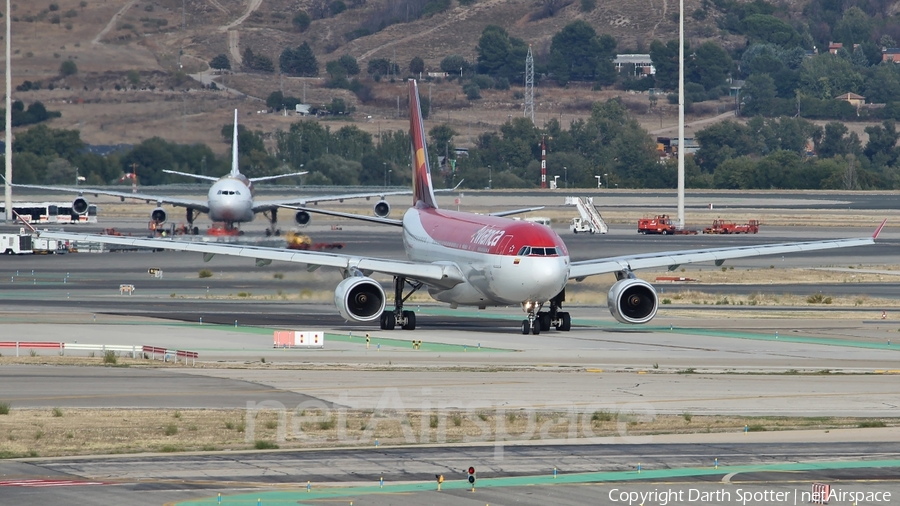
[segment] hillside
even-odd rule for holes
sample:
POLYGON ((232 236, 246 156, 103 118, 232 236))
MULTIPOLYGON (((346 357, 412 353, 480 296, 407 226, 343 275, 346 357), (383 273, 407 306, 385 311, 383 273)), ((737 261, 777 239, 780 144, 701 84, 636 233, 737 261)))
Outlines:
MULTIPOLYGON (((440 59, 456 53, 474 62, 475 45, 484 27, 495 23, 533 46, 537 59, 546 58, 551 36, 573 20, 586 19, 598 32, 615 36, 620 47, 646 51, 648 40, 674 38, 677 27, 669 0, 641 2, 610 0, 598 3, 591 12, 583 12, 578 3, 564 4, 553 16, 530 20, 549 2, 481 0, 465 6, 454 1, 448 10, 429 17, 391 25, 373 34, 348 41, 347 34, 398 5, 392 0, 356 1, 357 6, 332 17, 314 20, 303 33, 292 24, 293 14, 302 9, 312 12, 323 5, 321 1, 257 0, 186 0, 182 27, 182 3, 175 0, 148 1, 126 0, 43 0, 13 4, 13 87, 28 81, 41 83, 41 90, 13 91, 13 98, 29 103, 40 99, 49 109, 62 111, 62 117, 49 123, 53 128, 78 128, 87 142, 96 144, 133 143, 155 136, 179 142, 221 143, 220 127, 229 122, 231 108, 240 108, 247 126, 267 132, 286 127, 298 118, 269 115, 246 116, 266 107, 257 100, 278 89, 317 105, 339 97, 358 109, 353 121, 368 130, 406 128, 402 118, 397 119, 396 97, 406 94, 400 82, 372 82, 374 100, 363 105, 347 90, 323 88, 324 63, 347 53, 356 57, 364 70, 367 61, 378 57, 397 61, 403 72, 414 55, 424 59, 426 71, 439 70, 440 59), (184 74, 210 73, 208 62, 219 53, 228 55, 236 69, 247 47, 276 61, 281 50, 307 41, 320 62, 320 78, 303 78, 243 72, 217 77, 218 83, 250 96, 206 89, 184 74), (77 63, 78 73, 61 78, 59 65, 67 59, 77 63)), ((435 115, 470 136, 522 113, 522 102, 513 98, 517 83, 508 91, 487 90, 475 108, 466 100, 458 83, 442 82, 430 87, 435 115)), ((539 84, 536 108, 539 119, 585 116, 592 101, 623 92, 592 92, 588 86, 542 89, 539 84)), ((711 20, 700 22, 688 17, 687 27, 692 36, 713 33, 711 20)), ((700 2, 687 1, 689 13, 700 2)), ((648 118, 651 125, 661 118, 657 116, 648 118)))

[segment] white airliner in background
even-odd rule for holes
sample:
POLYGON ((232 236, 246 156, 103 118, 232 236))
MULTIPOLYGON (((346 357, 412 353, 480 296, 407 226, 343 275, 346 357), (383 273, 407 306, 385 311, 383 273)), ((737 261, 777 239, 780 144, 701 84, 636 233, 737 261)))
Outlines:
MULTIPOLYGON (((157 207, 151 211, 150 219, 155 228, 167 221, 168 215, 162 204, 186 208, 186 220, 192 234, 196 235, 200 231, 192 224, 199 213, 207 213, 212 222, 224 222, 229 229, 238 224, 252 221, 257 213, 264 213, 271 223, 266 235, 279 234, 277 227, 277 210, 284 205, 306 205, 329 201, 342 201, 346 199, 381 197, 374 207, 375 216, 385 217, 390 214, 390 206, 383 196, 407 194, 411 191, 360 193, 277 200, 255 201, 253 197, 253 183, 280 178, 302 175, 308 172, 299 172, 254 178, 248 178, 240 173, 238 165, 238 112, 236 108, 234 116, 234 125, 232 149, 232 166, 229 174, 220 178, 169 170, 162 172, 211 181, 214 182, 205 201, 175 197, 84 188, 60 187, 20 184, 12 185, 17 187, 77 193, 78 197, 73 201, 72 208, 75 213, 84 215, 89 209, 84 194, 116 196, 123 200, 127 198, 157 203, 157 207)), ((295 220, 298 225, 308 225, 311 216, 306 211, 296 211, 295 220)))
POLYGON ((432 187, 417 85, 412 79, 409 83, 410 129, 412 143, 413 205, 400 220, 319 210, 315 212, 402 227, 408 262, 350 255, 221 244, 203 244, 155 239, 142 239, 50 232, 39 232, 42 237, 70 240, 81 240, 203 253, 205 258, 220 254, 255 258, 259 264, 275 260, 307 264, 311 268, 323 266, 340 269, 344 278, 335 288, 334 303, 344 319, 360 322, 379 321, 381 329, 390 330, 398 326, 411 331, 416 327, 416 313, 402 310, 404 302, 414 291, 425 288, 434 299, 456 307, 462 305, 479 307, 521 305, 528 317, 522 321, 522 334, 538 334, 551 328, 568 332, 571 325, 570 314, 562 310, 567 284, 590 276, 613 273, 618 279, 609 290, 608 307, 615 319, 622 323, 641 324, 650 321, 658 311, 658 296, 652 285, 635 277, 632 270, 713 261, 718 265, 728 259, 857 246, 872 244, 884 226, 884 221, 871 237, 630 255, 572 262, 562 239, 548 226, 501 217, 512 212, 484 215, 438 209, 432 187), (370 277, 374 272, 393 276, 394 309, 385 311, 387 297, 380 283, 370 277))

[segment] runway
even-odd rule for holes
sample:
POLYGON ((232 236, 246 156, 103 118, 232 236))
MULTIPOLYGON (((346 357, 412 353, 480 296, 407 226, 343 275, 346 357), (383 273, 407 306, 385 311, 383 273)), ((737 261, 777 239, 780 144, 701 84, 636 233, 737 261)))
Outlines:
MULTIPOLYGON (((165 347, 198 351, 203 368, 104 368, 15 364, 5 349, 0 368, 0 399, 16 408, 241 408, 249 402, 272 401, 290 410, 312 400, 334 408, 377 410, 380 403, 400 401, 403 409, 487 410, 506 413, 573 412, 580 416, 602 410, 640 415, 869 417, 893 421, 900 415, 897 322, 879 322, 880 308, 855 307, 842 318, 792 317, 784 308, 757 310, 752 319, 744 316, 745 307, 728 307, 725 319, 678 316, 688 305, 665 307, 651 324, 632 328, 616 323, 604 306, 572 304, 573 331, 520 335, 521 308, 457 309, 426 302, 414 304, 420 328, 413 333, 342 321, 328 299, 340 275, 324 270, 308 273, 303 265, 276 264, 257 269, 247 259, 149 252, 0 258, 0 338, 165 347), (272 348, 272 331, 279 328, 325 330, 327 344, 323 350, 278 350, 272 348), (118 294, 122 283, 136 285, 134 296, 118 294), (148 268, 163 269, 162 280, 148 276, 148 268), (198 278, 199 269, 211 269, 212 278, 198 278), (424 341, 419 351, 410 346, 411 338, 424 341)), ((464 447, 423 447, 257 452, 230 452, 0 461, 0 495, 17 504, 66 503, 76 493, 83 504, 159 504, 193 500, 212 505, 220 491, 226 504, 252 503, 259 495, 271 502, 382 504, 563 504, 608 503, 612 487, 648 492, 663 482, 678 487, 807 490, 809 481, 825 480, 851 488, 896 489, 900 456, 895 427, 850 430, 653 436, 643 441, 578 439, 483 442, 464 447), (462 467, 477 465, 481 484, 474 494, 461 487, 462 467), (9 486, 3 480, 27 479, 61 480, 58 487, 9 486), (441 496, 432 491, 435 473, 449 479, 441 496), (104 482, 100 485, 65 484, 65 480, 104 482), (648 474, 633 476, 638 461, 648 474), (722 470, 710 465, 718 457, 722 470)), ((625 225, 615 225, 607 236, 572 235, 560 229, 574 260, 648 252, 865 236, 872 231, 838 227, 765 227, 759 235, 644 237, 625 225)), ((878 269, 896 264, 900 235, 889 228, 874 247, 727 262, 736 268, 878 269)), ((897 209, 891 195, 734 196, 696 193, 692 206, 713 198, 717 206, 749 206, 757 199, 760 209, 897 209)), ((402 259, 403 252, 397 231, 353 224, 334 231, 327 220, 307 229, 316 241, 348 243, 342 253, 402 259)), ((806 292, 897 298, 896 277, 885 272, 883 282, 764 285, 683 285, 721 294, 806 292)), ((616 195, 623 205, 639 204, 646 194, 616 195)), ((541 195, 522 191, 523 206, 541 195)), ((681 287, 658 284, 667 292, 681 287)))

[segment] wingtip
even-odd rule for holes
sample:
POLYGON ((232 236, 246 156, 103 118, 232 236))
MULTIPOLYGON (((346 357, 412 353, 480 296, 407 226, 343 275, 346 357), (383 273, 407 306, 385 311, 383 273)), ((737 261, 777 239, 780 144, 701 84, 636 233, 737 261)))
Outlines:
POLYGON ((887 220, 887 218, 885 218, 882 222, 877 228, 873 234, 872 237, 873 240, 876 240, 882 231, 886 224, 887 220))

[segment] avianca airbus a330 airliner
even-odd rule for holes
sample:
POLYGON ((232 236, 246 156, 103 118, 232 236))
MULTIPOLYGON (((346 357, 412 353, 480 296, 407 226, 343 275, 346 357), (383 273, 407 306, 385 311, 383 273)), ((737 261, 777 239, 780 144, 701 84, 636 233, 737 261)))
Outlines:
POLYGON ((41 232, 44 237, 199 252, 207 256, 222 254, 254 258, 263 262, 275 260, 338 268, 345 278, 335 288, 334 303, 344 319, 360 322, 379 321, 382 329, 402 328, 412 331, 416 326, 416 313, 403 310, 404 301, 415 291, 425 288, 434 299, 456 307, 462 305, 479 307, 521 305, 527 316, 522 322, 522 334, 537 334, 552 328, 567 332, 571 325, 570 314, 563 310, 566 286, 571 280, 580 281, 589 276, 614 273, 617 279, 608 294, 608 307, 615 319, 623 323, 640 324, 651 320, 658 310, 658 296, 652 285, 634 276, 633 270, 728 259, 872 244, 883 227, 883 222, 871 237, 630 255, 572 262, 562 239, 550 227, 503 217, 506 213, 483 215, 438 209, 432 185, 417 83, 411 80, 409 86, 413 179, 413 205, 400 220, 347 214, 320 209, 292 208, 402 227, 408 262, 359 256, 223 244, 203 244, 164 240, 41 232), (385 310, 387 298, 381 284, 370 277, 374 272, 393 276, 393 310, 385 310))

